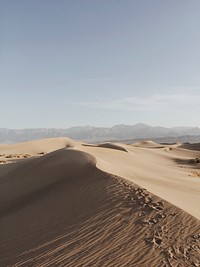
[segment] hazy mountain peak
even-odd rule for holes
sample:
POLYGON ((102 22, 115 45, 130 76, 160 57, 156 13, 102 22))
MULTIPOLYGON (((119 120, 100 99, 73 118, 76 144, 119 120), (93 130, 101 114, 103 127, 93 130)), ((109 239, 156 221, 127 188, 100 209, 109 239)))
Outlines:
POLYGON ((181 136, 187 136, 187 141, 193 140, 195 137, 200 136, 200 128, 196 127, 177 127, 169 128, 158 126, 154 127, 147 125, 143 123, 138 123, 134 125, 117 124, 111 127, 78 126, 65 129, 48 128, 26 129, 14 129, 0 128, 0 143, 10 143, 24 141, 46 138, 53 137, 61 137, 65 136, 75 140, 90 141, 90 142, 112 140, 128 140, 143 139, 168 138, 177 138, 181 136))

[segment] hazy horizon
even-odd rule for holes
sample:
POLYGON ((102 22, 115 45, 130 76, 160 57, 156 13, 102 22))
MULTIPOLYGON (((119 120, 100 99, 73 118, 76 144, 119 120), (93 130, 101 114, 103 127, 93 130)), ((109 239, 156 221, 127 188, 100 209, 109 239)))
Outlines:
POLYGON ((134 1, 129 0, 93 1, 89 0, 61 1, 46 0, 42 1, 9 0, 0 2, 0 29, 1 33, 0 52, 0 111, 2 115, 0 119, 0 128, 20 129, 25 128, 65 128, 88 125, 107 127, 118 124, 125 124, 132 125, 140 122, 153 126, 162 126, 166 127, 185 126, 200 127, 198 116, 200 112, 200 33, 199 29, 200 21, 200 1, 175 0, 163 1, 154 0, 134 1))
POLYGON ((85 127, 98 128, 111 128, 117 126, 137 126, 142 125, 150 127, 154 127, 169 128, 169 129, 176 128, 199 128, 200 130, 200 127, 196 126, 181 125, 177 126, 169 127, 161 125, 152 125, 144 123, 126 124, 121 123, 117 124, 108 126, 101 125, 103 126, 89 125, 76 125, 64 128, 56 127, 33 127, 17 128, 1 127, 0 129, 18 130, 22 130, 41 129, 58 129, 63 130, 73 128, 85 127))

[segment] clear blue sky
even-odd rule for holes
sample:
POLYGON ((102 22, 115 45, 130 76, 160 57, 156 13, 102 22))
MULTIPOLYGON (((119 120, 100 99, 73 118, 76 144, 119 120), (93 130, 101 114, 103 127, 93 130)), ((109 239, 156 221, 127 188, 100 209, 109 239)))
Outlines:
POLYGON ((17 128, 46 127, 54 127, 65 128, 77 125, 109 126, 120 123, 127 124, 134 124, 140 122, 152 125, 173 126, 187 125, 200 127, 200 0, 194 0, 49 0, 0 0, 0 127, 17 128))

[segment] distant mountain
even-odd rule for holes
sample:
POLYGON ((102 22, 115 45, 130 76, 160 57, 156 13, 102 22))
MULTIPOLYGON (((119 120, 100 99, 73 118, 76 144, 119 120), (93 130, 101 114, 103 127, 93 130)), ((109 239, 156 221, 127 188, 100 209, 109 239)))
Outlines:
POLYGON ((141 123, 133 125, 126 125, 122 124, 111 127, 100 127, 82 126, 72 127, 67 129, 47 128, 21 129, 14 129, 0 128, 0 143, 12 143, 24 141, 40 139, 44 138, 57 137, 65 136, 75 140, 79 140, 89 142, 113 141, 118 140, 122 141, 148 139, 159 140, 165 142, 167 140, 172 140, 172 142, 175 140, 181 139, 185 142, 200 142, 200 128, 196 127, 176 127, 172 128, 160 127, 154 127, 144 124, 141 123))

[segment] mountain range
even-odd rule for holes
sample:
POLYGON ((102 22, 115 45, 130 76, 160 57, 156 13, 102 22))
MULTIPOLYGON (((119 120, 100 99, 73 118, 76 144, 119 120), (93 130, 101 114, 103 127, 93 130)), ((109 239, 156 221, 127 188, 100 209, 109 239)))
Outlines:
POLYGON ((200 128, 196 127, 176 127, 170 128, 157 126, 155 127, 140 123, 133 125, 127 125, 121 124, 110 127, 102 127, 82 126, 72 127, 67 129, 47 128, 20 129, 0 128, 0 143, 12 143, 32 140, 55 137, 61 137, 65 136, 75 140, 89 142, 115 141, 126 142, 133 142, 139 140, 151 139, 155 141, 164 142, 178 142, 176 141, 185 142, 200 142, 200 128))

